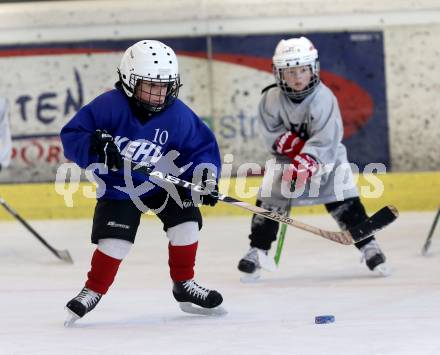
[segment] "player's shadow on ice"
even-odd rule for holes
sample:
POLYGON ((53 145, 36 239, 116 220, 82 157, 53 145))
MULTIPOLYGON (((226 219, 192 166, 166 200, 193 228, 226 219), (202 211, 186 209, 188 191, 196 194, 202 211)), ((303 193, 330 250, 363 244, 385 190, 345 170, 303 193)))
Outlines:
POLYGON ((118 319, 109 321, 89 322, 86 319, 78 321, 68 328, 66 329, 89 329, 100 328, 98 329, 129 328, 156 327, 162 325, 171 325, 175 324, 176 327, 181 327, 182 325, 187 323, 192 325, 207 324, 205 323, 214 321, 224 317, 199 315, 186 314, 178 315, 179 310, 176 310, 176 316, 161 316, 149 314, 145 311, 145 315, 138 317, 123 319, 118 319))

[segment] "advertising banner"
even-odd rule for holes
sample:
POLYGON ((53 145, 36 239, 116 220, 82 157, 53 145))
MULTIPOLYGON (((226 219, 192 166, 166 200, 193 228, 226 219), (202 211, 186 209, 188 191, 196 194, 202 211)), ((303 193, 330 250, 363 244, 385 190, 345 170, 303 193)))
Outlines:
MULTIPOLYGON (((116 70, 124 50, 139 39, 130 40, 77 42, 15 46, 0 46, 1 96, 6 97, 9 103, 13 141, 12 164, 0 174, 0 182, 40 182, 53 181, 59 164, 66 162, 59 138, 60 129, 79 109, 101 93, 112 88, 117 79, 116 70)), ((165 38, 159 39, 174 49, 178 55, 183 86, 179 97, 197 113, 215 132, 223 154, 232 154, 234 171, 243 163, 254 162, 263 166, 268 156, 258 135, 256 120, 256 112, 262 89, 274 82, 271 66, 271 58, 276 45, 280 39, 300 36, 294 33, 270 35, 197 37, 187 38, 165 38)), ((361 168, 371 162, 390 165, 384 67, 383 37, 381 32, 366 32, 358 33, 343 32, 339 33, 313 33, 307 34, 319 51, 322 81, 333 90, 338 99, 343 117, 345 130, 344 141, 349 151, 349 160, 361 168)))

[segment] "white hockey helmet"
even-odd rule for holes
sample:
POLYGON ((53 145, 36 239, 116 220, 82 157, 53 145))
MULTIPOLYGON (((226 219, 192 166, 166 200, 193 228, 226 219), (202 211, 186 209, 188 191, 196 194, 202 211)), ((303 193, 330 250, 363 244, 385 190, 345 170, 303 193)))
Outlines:
POLYGON ((129 47, 125 52, 118 68, 118 72, 123 89, 128 97, 133 97, 136 103, 141 106, 149 112, 159 112, 172 103, 177 98, 180 86, 180 78, 178 66, 178 61, 175 53, 172 48, 159 41, 153 40, 142 40, 129 47), (165 100, 160 100, 164 103, 154 103, 141 100, 136 95, 136 87, 141 81, 159 85, 162 84, 167 84, 167 90, 165 100))
POLYGON ((320 69, 319 65, 318 52, 311 41, 304 37, 280 40, 277 46, 272 60, 273 62, 273 71, 276 78, 277 84, 287 96, 297 100, 301 100, 311 93, 319 83, 320 79, 320 69), (308 87, 300 91, 294 91, 289 87, 283 78, 283 74, 284 70, 294 67, 307 66, 305 65, 310 65, 313 74, 311 82, 308 87))

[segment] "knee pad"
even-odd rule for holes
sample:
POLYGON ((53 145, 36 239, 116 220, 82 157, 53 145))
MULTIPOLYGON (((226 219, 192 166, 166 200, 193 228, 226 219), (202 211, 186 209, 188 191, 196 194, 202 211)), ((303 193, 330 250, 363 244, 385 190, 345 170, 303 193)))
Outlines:
POLYGON ((198 222, 191 221, 189 222, 185 222, 169 228, 167 230, 167 236, 172 246, 183 246, 193 244, 198 241, 199 226, 198 222))
POLYGON ((113 258, 121 260, 125 258, 128 254, 133 244, 133 243, 125 240, 113 238, 106 238, 98 240, 98 249, 104 254, 113 258))

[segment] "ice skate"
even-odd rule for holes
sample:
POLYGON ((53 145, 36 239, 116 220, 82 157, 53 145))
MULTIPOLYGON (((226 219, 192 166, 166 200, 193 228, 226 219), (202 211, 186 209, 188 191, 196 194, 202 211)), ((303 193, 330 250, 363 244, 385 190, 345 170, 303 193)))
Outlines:
POLYGON ((367 244, 360 248, 362 255, 361 262, 365 261, 368 268, 372 271, 381 276, 385 277, 390 275, 391 273, 390 269, 387 265, 385 256, 381 250, 376 240, 373 239, 367 244))
POLYGON ((220 293, 214 290, 210 290, 199 285, 192 279, 186 281, 174 282, 173 289, 173 294, 179 305, 180 309, 184 312, 193 314, 218 316, 226 314, 227 312, 220 304, 222 303, 223 299, 220 293))
POLYGON ((238 268, 243 274, 239 281, 244 283, 248 283, 253 282, 259 279, 261 275, 261 268, 271 272, 276 270, 277 268, 273 258, 269 257, 268 251, 260 249, 253 247, 251 247, 243 258, 239 261, 238 268))
POLYGON ((67 303, 66 307, 65 307, 68 312, 68 317, 64 323, 64 327, 69 327, 75 323, 76 321, 95 308, 102 296, 102 294, 97 293, 85 287, 84 287, 78 295, 67 303))

